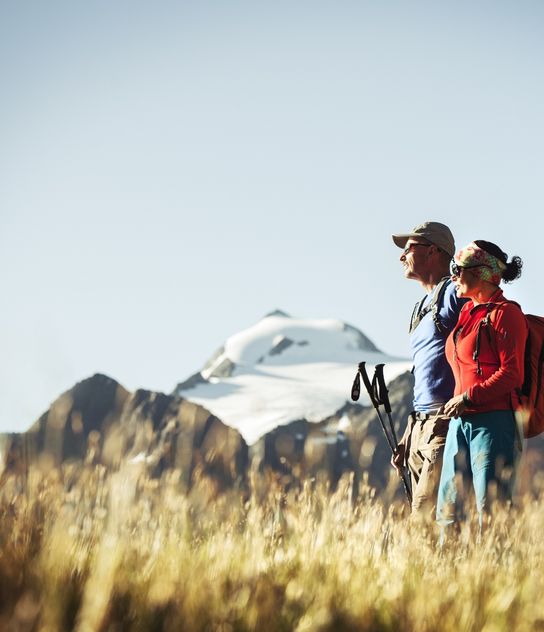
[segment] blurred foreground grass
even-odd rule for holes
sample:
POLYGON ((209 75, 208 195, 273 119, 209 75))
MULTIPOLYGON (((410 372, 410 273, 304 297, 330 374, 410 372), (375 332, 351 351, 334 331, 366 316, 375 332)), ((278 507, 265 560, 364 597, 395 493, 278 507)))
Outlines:
POLYGON ((432 525, 427 529, 408 522, 401 506, 385 507, 367 488, 353 504, 349 480, 343 481, 334 495, 309 486, 283 494, 271 484, 255 484, 249 497, 235 491, 217 496, 205 480, 183 495, 174 474, 158 483, 128 469, 109 476, 101 467, 78 469, 66 467, 45 473, 32 469, 24 481, 14 478, 5 480, 0 491, 0 630, 158 631, 207 630, 237 631, 418 630, 544 630, 544 577, 542 531, 544 510, 540 502, 528 499, 518 512, 499 512, 478 546, 469 523, 458 536, 440 550, 432 525))

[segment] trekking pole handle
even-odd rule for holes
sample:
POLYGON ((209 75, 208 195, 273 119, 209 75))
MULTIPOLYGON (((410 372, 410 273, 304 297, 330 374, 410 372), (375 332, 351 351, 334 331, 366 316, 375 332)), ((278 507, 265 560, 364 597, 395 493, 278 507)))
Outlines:
POLYGON ((372 385, 376 400, 381 405, 383 405, 389 421, 391 432, 395 445, 398 445, 398 441, 391 413, 391 407, 388 395, 388 390, 385 384, 383 372, 384 364, 380 364, 376 366, 372 382, 372 385))
POLYGON ((358 368, 369 396, 372 404, 376 408, 379 406, 374 395, 372 385, 367 373, 366 368, 366 362, 359 362, 358 368))
POLYGON ((386 413, 391 413, 391 407, 388 395, 388 390, 385 383, 384 374, 384 363, 375 365, 375 377, 377 381, 378 389, 378 396, 380 401, 384 406, 386 413))

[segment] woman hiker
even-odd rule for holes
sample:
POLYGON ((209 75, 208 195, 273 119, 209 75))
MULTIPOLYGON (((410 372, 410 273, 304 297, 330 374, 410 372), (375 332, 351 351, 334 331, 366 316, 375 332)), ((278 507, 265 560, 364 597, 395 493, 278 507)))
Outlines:
POLYGON ((521 451, 521 440, 514 415, 512 395, 522 386, 524 369, 524 353, 527 336, 527 326, 524 314, 518 304, 506 300, 499 285, 502 281, 509 282, 521 276, 522 260, 515 255, 508 263, 508 257, 496 244, 477 239, 454 255, 450 268, 451 276, 456 288, 457 296, 470 299, 461 310, 458 322, 446 341, 446 355, 455 377, 455 395, 444 405, 444 413, 451 416, 445 447, 437 501, 437 519, 443 530, 455 521, 457 513, 468 497, 462 498, 461 477, 465 484, 470 481, 474 492, 481 531, 484 515, 495 498, 506 501, 511 500, 516 465, 521 451))

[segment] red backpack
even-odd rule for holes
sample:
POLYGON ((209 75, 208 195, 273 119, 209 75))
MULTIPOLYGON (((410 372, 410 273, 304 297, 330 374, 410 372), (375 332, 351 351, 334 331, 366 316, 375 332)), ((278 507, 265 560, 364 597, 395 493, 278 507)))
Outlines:
POLYGON ((519 415, 523 423, 524 436, 528 438, 536 436, 544 431, 544 388, 543 381, 544 359, 544 318, 529 314, 525 314, 529 331, 525 351, 524 361, 525 365, 524 374, 524 383, 518 391, 519 405, 515 406, 517 415, 519 415))
MULTIPOLYGON (((522 423, 525 438, 533 438, 544 431, 544 318, 529 314, 525 314, 528 327, 528 335, 524 355, 524 381, 522 387, 516 390, 517 401, 512 403, 517 417, 522 423)), ((486 317, 481 321, 477 336, 476 347, 473 357, 478 362, 481 328, 485 327, 490 336, 487 325, 490 321, 491 314, 495 308, 505 303, 512 303, 520 307, 518 303, 511 301, 504 301, 501 303, 488 305, 488 311, 486 317)))

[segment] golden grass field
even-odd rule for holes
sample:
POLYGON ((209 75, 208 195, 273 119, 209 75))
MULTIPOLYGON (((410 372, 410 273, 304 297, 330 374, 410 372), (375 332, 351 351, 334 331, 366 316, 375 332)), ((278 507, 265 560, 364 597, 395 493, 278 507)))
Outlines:
POLYGON ((432 523, 427 527, 407 521, 402 503, 387 507, 366 487, 353 503, 349 478, 332 495, 316 484, 285 493, 269 482, 254 483, 250 495, 232 491, 218 496, 205 480, 184 495, 174 474, 158 482, 127 469, 108 476, 103 468, 66 466, 61 470, 31 470, 24 479, 13 477, 4 481, 0 493, 0 631, 194 631, 318 631, 455 630, 516 631, 544 629, 543 505, 528 499, 517 512, 499 511, 478 545, 472 525, 466 523, 458 535, 439 548, 432 523))

